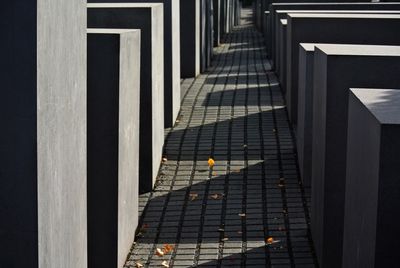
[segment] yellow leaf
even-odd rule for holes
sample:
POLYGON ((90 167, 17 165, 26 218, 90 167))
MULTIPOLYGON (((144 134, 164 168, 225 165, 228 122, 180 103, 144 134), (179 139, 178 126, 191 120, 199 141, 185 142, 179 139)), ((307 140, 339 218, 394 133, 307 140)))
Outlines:
POLYGON ((215 164, 215 163, 214 159, 210 158, 209 157, 208 164, 211 169, 215 164))
POLYGON ((274 239, 272 237, 268 237, 267 240, 267 244, 269 244, 269 245, 274 243, 274 239))

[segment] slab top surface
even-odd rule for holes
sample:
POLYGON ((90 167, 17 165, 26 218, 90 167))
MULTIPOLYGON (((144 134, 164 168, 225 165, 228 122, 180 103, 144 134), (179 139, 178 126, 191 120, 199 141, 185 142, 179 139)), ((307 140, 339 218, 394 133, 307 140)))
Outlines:
POLYGON ((350 89, 351 91, 361 103, 367 107, 367 108, 378 121, 383 124, 400 124, 400 90, 396 89, 371 89, 360 88, 356 89, 350 89))
POLYGON ((400 13, 400 11, 398 10, 349 10, 276 10, 276 13, 284 14, 285 13, 312 13, 310 14, 319 13, 327 13, 348 14, 346 13, 355 14, 396 14, 400 13))
POLYGON ((104 28, 106 29, 100 28, 88 28, 87 31, 88 34, 120 34, 134 32, 140 32, 140 30, 138 29, 114 29, 104 28))
POLYGON ((361 56, 400 56, 400 46, 393 46, 371 45, 361 45, 339 44, 316 44, 317 48, 323 52, 328 55, 338 55, 361 56))
POLYGON ((311 19, 315 18, 324 19, 334 18, 341 19, 400 19, 400 15, 386 14, 338 14, 337 12, 334 14, 312 13, 288 13, 287 16, 291 18, 306 18, 311 19))
POLYGON ((89 8, 149 8, 161 6, 164 5, 161 3, 88 3, 87 6, 89 8))
POLYGON ((287 25, 287 19, 281 19, 280 21, 282 25, 287 25))

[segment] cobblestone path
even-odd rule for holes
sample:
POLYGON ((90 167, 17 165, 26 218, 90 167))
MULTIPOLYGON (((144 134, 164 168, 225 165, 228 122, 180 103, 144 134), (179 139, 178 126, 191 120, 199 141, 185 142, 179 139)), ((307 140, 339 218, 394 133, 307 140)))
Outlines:
POLYGON ((140 204, 141 208, 140 231, 125 267, 230 267, 316 267, 309 229, 309 191, 301 186, 298 174, 293 133, 288 122, 286 109, 279 85, 266 57, 262 37, 249 22, 249 10, 244 10, 243 24, 225 37, 224 44, 215 51, 214 64, 208 71, 197 78, 184 80, 182 86, 186 94, 179 119, 175 127, 166 133, 165 158, 160 170, 160 175, 154 192, 141 196, 140 204), (164 248, 166 255, 157 256, 157 248, 164 248), (210 156, 216 161, 211 169, 207 162, 210 156))

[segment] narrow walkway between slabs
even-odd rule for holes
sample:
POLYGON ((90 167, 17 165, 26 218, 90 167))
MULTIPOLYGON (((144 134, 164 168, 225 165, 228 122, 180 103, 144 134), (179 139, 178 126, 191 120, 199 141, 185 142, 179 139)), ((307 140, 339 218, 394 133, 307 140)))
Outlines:
POLYGON ((252 10, 244 9, 242 13, 242 24, 230 34, 226 35, 222 45, 216 49, 213 65, 208 71, 197 78, 184 80, 181 85, 186 93, 177 125, 167 133, 163 160, 157 185, 152 193, 142 195, 140 201, 141 211, 140 230, 125 267, 317 267, 309 229, 309 190, 302 188, 299 177, 293 132, 289 124, 284 101, 278 81, 268 62, 262 36, 251 23, 252 10), (210 157, 216 162, 211 168, 208 163, 210 157))

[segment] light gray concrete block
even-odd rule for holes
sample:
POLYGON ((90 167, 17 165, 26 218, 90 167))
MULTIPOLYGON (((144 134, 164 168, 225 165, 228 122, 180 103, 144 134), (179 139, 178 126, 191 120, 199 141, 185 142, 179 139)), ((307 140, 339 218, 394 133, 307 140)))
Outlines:
POLYGON ((0 267, 38 267, 83 268, 87 267, 86 188, 86 10, 84 2, 77 0, 66 1, 56 0, 3 2, 1 21, 3 37, 1 44, 2 68, 1 76, 3 93, 0 102, 0 120, 2 124, 0 157, 1 161, 0 176, 0 267))
POLYGON ((130 250, 138 223, 139 165, 139 125, 140 103, 140 66, 136 63, 140 62, 140 30, 96 29, 88 29, 88 90, 87 105, 88 167, 88 263, 89 267, 122 267, 130 250))
POLYGON ((279 54, 276 66, 276 72, 278 73, 279 79, 281 83, 281 87, 284 93, 285 91, 286 93, 286 86, 285 88, 286 80, 286 53, 284 53, 286 45, 286 40, 287 20, 283 18, 280 22, 278 29, 278 37, 280 49, 278 50, 279 54))
POLYGON ((200 36, 201 34, 201 23, 200 19, 201 13, 201 0, 186 0, 180 2, 180 18, 182 22, 181 25, 180 37, 181 47, 181 78, 186 78, 197 77, 200 73, 201 44, 200 36))
POLYGON ((343 268, 351 268, 396 267, 398 263, 398 240, 400 233, 398 226, 399 217, 396 212, 400 209, 399 195, 400 195, 399 175, 398 168, 400 164, 398 154, 400 147, 399 137, 400 133, 400 91, 387 89, 351 89, 349 101, 347 151, 346 193, 344 227, 343 268))
POLYGON ((200 73, 204 73, 211 64, 212 55, 213 47, 213 5, 212 0, 201 0, 200 19, 201 28, 200 40, 201 44, 200 46, 201 50, 200 54, 200 73))
POLYGON ((395 45, 400 44, 400 37, 397 33, 400 26, 400 15, 346 14, 293 14, 289 13, 287 16, 288 20, 287 33, 287 87, 286 98, 289 117, 292 123, 296 125, 297 116, 298 68, 298 58, 299 44, 307 42, 318 43, 343 43, 366 44, 372 44, 395 45))
MULTIPOLYGON (((280 19, 284 18, 276 18, 276 11, 279 10, 400 10, 400 3, 361 3, 365 1, 357 1, 351 0, 352 3, 340 2, 333 3, 327 2, 322 2, 317 0, 314 4, 313 1, 304 2, 300 2, 292 1, 289 3, 279 3, 275 1, 269 5, 269 13, 268 19, 267 40, 274 40, 276 35, 276 28, 280 19), (355 2, 361 2, 359 3, 353 3, 355 2)), ((272 57, 272 63, 274 66, 276 52, 275 51, 275 42, 269 42, 267 49, 268 54, 272 57)))
MULTIPOLYGON (((166 128, 172 127, 179 113, 181 101, 180 90, 181 67, 180 30, 180 4, 181 0, 146 0, 145 3, 163 3, 164 9, 164 124, 166 128)), ((112 2, 117 3, 143 3, 143 0, 90 0, 87 2, 96 3, 108 3, 112 2)))
POLYGON ((161 159, 164 140, 164 64, 159 64, 164 62, 163 17, 163 5, 158 3, 106 3, 100 4, 88 4, 88 27, 93 28, 108 28, 137 29, 141 29, 141 56, 140 65, 141 69, 140 82, 140 102, 141 106, 140 115, 140 161, 139 174, 140 174, 139 187, 141 193, 151 191, 155 182, 158 172, 161 159))
POLYGON ((321 267, 340 267, 342 258, 345 186, 347 138, 348 104, 349 88, 358 87, 394 88, 400 84, 400 47, 394 46, 346 45, 329 45, 325 44, 315 46, 314 59, 313 110, 312 180, 311 195, 311 228, 316 251, 321 267))

